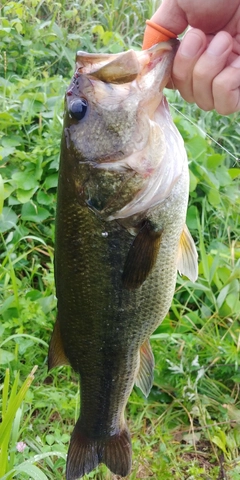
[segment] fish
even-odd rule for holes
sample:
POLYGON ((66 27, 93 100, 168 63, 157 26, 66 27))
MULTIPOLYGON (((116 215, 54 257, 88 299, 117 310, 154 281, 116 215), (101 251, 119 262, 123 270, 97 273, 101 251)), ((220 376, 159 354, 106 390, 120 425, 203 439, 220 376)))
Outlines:
POLYGON ((131 437, 125 418, 125 408, 134 385, 140 388, 147 398, 152 387, 154 375, 154 359, 149 338, 168 313, 175 290, 177 271, 195 281, 197 277, 197 253, 195 245, 186 225, 186 215, 189 191, 188 163, 183 141, 172 120, 163 90, 170 78, 172 65, 178 44, 177 40, 171 40, 142 51, 130 50, 117 54, 77 52, 76 69, 65 97, 65 112, 61 148, 57 200, 55 248, 55 276, 57 303, 57 317, 49 347, 49 369, 69 363, 80 378, 80 414, 72 434, 67 457, 66 478, 72 480, 83 477, 103 462, 112 473, 125 477, 131 471, 132 457, 131 437))

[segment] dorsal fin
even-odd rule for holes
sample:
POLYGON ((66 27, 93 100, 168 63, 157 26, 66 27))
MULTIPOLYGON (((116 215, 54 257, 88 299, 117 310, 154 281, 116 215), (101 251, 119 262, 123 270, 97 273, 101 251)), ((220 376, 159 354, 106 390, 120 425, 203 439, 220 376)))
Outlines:
POLYGON ((198 256, 197 251, 192 237, 186 225, 185 225, 181 235, 179 246, 177 261, 177 268, 180 274, 187 276, 192 282, 196 282, 198 275, 198 260, 197 262, 198 256))
POLYGON ((135 238, 131 246, 126 259, 122 278, 124 287, 131 290, 140 287, 147 277, 155 264, 160 246, 162 231, 156 231, 150 222, 147 220, 135 238))

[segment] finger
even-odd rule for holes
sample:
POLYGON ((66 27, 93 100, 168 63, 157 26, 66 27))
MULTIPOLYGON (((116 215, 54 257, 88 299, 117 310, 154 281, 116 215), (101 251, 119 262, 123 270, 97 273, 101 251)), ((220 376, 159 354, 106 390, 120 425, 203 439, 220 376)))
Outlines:
POLYGON ((213 84, 213 92, 214 104, 216 111, 222 115, 228 115, 235 112, 240 111, 240 56, 233 61, 231 65, 227 67, 214 79, 213 84))
POLYGON ((206 50, 195 64, 193 72, 193 96, 198 106, 204 110, 210 110, 214 108, 214 100, 212 86, 215 77, 223 70, 227 63, 227 59, 231 52, 233 43, 231 35, 223 31, 213 37, 206 50))
POLYGON ((207 44, 207 39, 205 35, 201 30, 195 29, 190 29, 186 34, 183 39, 178 50, 174 61, 173 68, 172 77, 174 85, 180 92, 182 96, 186 101, 190 102, 194 102, 193 84, 192 79, 194 66, 198 60, 205 49, 207 44))
POLYGON ((177 0, 164 0, 151 19, 154 22, 158 24, 176 34, 182 33, 186 28, 188 24, 185 13, 179 6, 177 0))

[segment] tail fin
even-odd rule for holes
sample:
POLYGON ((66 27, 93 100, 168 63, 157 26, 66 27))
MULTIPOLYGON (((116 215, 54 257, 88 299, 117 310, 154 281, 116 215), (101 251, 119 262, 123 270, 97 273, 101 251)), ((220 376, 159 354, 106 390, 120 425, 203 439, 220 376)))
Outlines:
POLYGON ((68 454, 66 472, 66 480, 75 480, 80 478, 89 473, 101 463, 103 463, 109 468, 112 473, 124 477, 128 475, 131 469, 131 455, 132 455, 130 434, 126 427, 117 434, 108 437, 97 439, 92 439, 88 438, 81 433, 80 429, 79 420, 74 429, 71 439, 68 454))
POLYGON ((102 446, 102 457, 101 461, 107 466, 112 473, 119 475, 123 477, 127 476, 130 472, 131 468, 131 461, 132 455, 131 440, 130 435, 128 430, 125 426, 125 429, 121 430, 118 434, 111 436, 102 446))

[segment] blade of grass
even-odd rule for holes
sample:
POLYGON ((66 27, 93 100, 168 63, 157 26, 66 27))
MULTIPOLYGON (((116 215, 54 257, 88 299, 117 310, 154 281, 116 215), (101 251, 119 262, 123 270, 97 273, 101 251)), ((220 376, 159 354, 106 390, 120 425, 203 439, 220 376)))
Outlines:
POLYGON ((7 467, 7 461, 8 459, 7 452, 9 444, 11 432, 14 420, 16 416, 18 410, 34 378, 34 374, 37 370, 37 366, 35 366, 24 382, 18 393, 16 393, 18 383, 19 375, 16 376, 7 406, 6 405, 6 396, 9 390, 9 380, 7 377, 6 386, 7 392, 4 393, 4 402, 5 414, 0 425, 0 447, 1 445, 0 454, 0 479, 6 473, 7 467))
POLYGON ((22 415, 22 408, 20 407, 17 411, 12 425, 11 436, 11 445, 9 462, 8 466, 8 470, 9 470, 13 469, 15 461, 16 446, 19 435, 20 423, 22 415))

